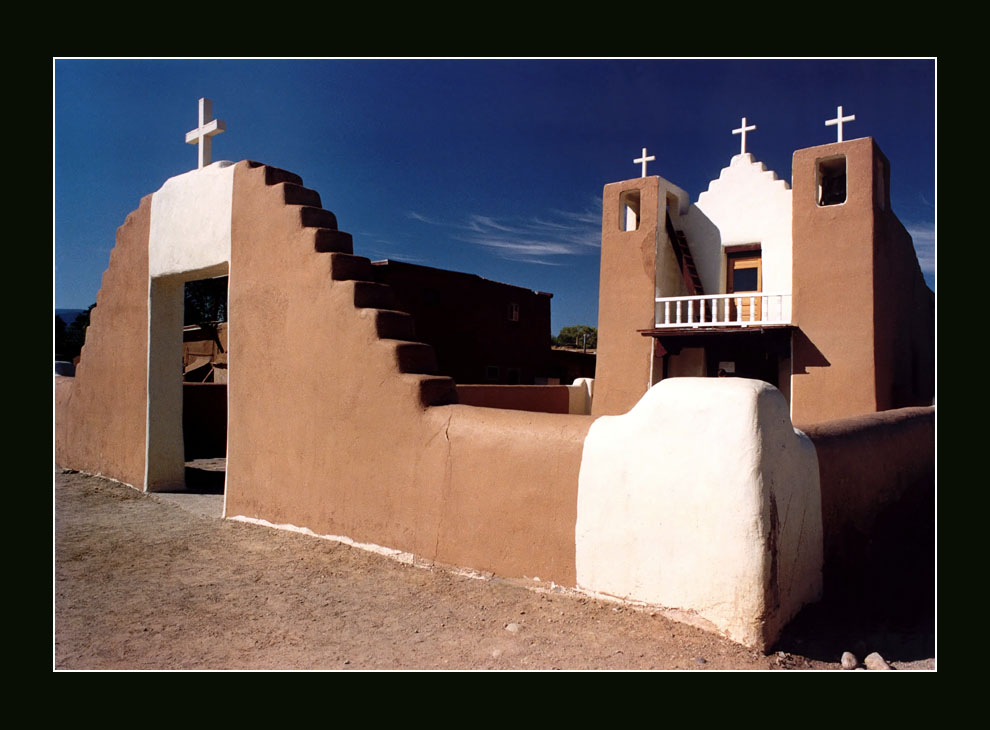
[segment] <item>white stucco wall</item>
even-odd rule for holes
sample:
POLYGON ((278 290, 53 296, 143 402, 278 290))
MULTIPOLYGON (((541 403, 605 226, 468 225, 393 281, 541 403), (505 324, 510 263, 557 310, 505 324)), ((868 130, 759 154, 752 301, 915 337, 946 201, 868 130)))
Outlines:
POLYGON ((763 292, 790 293, 792 268, 791 191, 785 181, 780 179, 762 163, 755 161, 750 153, 734 155, 726 167, 681 220, 706 293, 725 293, 724 246, 761 243, 763 264, 763 292))
POLYGON ((736 642, 751 646, 767 646, 803 605, 820 598, 823 551, 820 492, 817 459, 811 440, 791 426, 787 405, 779 391, 764 382, 745 379, 672 378, 656 384, 628 414, 597 419, 586 438, 580 472, 576 532, 577 584, 587 590, 693 613, 736 642))
POLYGON ((568 400, 569 408, 568 413, 573 414, 590 415, 593 396, 594 380, 590 378, 576 378, 572 385, 566 386, 568 389, 568 400))
POLYGON ((659 184, 658 195, 657 234, 655 274, 655 297, 686 295, 687 290, 666 229, 665 215, 669 212, 676 229, 679 221, 690 208, 690 194, 662 177, 658 177, 659 184))
POLYGON ((207 269, 229 261, 234 165, 230 162, 223 161, 169 179, 152 197, 149 243, 149 270, 151 278, 207 269))

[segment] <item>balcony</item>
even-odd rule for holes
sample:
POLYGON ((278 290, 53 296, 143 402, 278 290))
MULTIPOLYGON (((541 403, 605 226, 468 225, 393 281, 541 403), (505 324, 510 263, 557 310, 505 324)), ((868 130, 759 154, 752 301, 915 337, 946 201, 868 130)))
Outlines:
POLYGON ((727 294, 656 298, 655 329, 729 329, 789 325, 791 316, 791 293, 744 292, 727 294))

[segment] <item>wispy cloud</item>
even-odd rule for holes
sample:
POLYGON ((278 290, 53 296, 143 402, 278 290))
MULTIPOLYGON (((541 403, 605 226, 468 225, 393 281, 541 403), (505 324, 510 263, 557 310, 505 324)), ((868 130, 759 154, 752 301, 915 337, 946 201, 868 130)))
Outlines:
POLYGON ((430 218, 419 213, 415 211, 407 211, 407 217, 414 220, 427 224, 434 225, 441 225, 441 222, 430 218))
POLYGON ((933 223, 916 223, 905 226, 912 238, 922 272, 926 274, 935 274, 936 268, 936 242, 935 227, 933 223))
POLYGON ((449 229, 451 238, 482 247, 503 258, 528 263, 544 265, 564 265, 568 257, 597 254, 600 244, 601 199, 584 211, 572 211, 552 210, 542 217, 520 218, 500 218, 479 214, 469 214, 465 220, 453 222, 441 222, 415 212, 407 213, 412 219, 449 229))
POLYGON ((400 260, 406 263, 421 264, 430 264, 428 260, 414 252, 413 247, 405 245, 403 241, 384 237, 371 230, 359 230, 350 231, 354 235, 355 241, 360 241, 360 254, 374 261, 387 259, 400 260))

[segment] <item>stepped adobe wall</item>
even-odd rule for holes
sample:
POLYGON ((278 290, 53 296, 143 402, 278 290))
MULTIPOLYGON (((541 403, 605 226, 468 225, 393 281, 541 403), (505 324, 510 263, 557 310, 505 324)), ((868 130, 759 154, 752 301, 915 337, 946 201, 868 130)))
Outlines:
MULTIPOLYGON (((592 418, 458 406, 453 380, 436 375, 433 348, 416 340, 412 317, 394 309, 390 287, 371 281, 369 260, 352 255, 351 236, 338 230, 334 214, 322 208, 319 195, 291 173, 248 161, 235 165, 230 218, 228 423, 226 517, 241 516, 389 546, 424 558, 510 575, 527 575, 574 585, 574 527, 582 446, 592 418)), ((149 356, 149 291, 149 242, 153 196, 146 197, 120 230, 94 314, 76 378, 56 378, 55 458, 61 466, 108 476, 141 489, 156 489, 153 473, 178 472, 182 463, 160 466, 170 448, 157 442, 174 439, 148 390, 159 392, 149 356)))
POLYGON ((241 164, 235 172, 230 285, 228 483, 226 513, 307 527, 318 533, 339 535, 407 551, 422 557, 510 575, 528 575, 573 585, 573 530, 581 448, 592 419, 586 417, 528 413, 457 406, 453 380, 436 375, 433 348, 416 341, 413 319, 394 309, 390 287, 371 281, 370 261, 352 255, 350 237, 337 231, 334 216, 320 207, 319 196, 267 168, 241 164))
POLYGON ((145 484, 145 459, 147 402, 148 250, 152 195, 147 195, 117 230, 116 243, 103 277, 74 378, 55 378, 55 461, 61 466, 103 475, 139 488, 145 484))

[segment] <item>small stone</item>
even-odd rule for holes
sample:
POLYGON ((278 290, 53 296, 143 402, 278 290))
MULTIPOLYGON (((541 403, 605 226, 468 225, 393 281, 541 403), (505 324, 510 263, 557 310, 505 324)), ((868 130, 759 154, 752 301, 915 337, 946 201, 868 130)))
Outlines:
POLYGON ((492 656, 494 659, 498 659, 502 656, 503 652, 501 649, 494 649, 492 652, 492 656))
POLYGON ((698 657, 697 656, 696 661, 699 665, 703 665, 707 663, 706 659, 702 657, 698 657))
POLYGON ((842 654, 840 662, 843 670, 851 670, 856 668, 859 663, 857 657, 852 653, 847 651, 842 654))
POLYGON ((864 663, 867 669, 875 671, 878 670, 891 670, 890 666, 879 653, 873 652, 865 658, 864 663))
POLYGON ((518 633, 522 629, 522 625, 515 622, 513 622, 506 625, 504 629, 512 633, 518 633))

